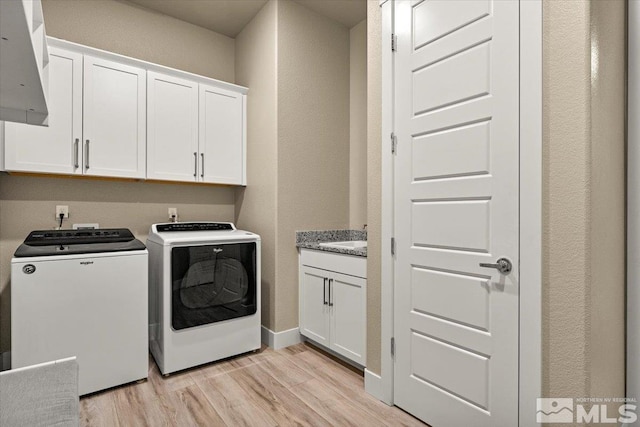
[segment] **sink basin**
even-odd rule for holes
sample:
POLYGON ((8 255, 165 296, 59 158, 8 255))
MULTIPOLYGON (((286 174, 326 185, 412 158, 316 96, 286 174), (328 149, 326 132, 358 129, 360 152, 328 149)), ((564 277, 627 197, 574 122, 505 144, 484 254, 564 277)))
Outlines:
POLYGON ((350 249, 367 248, 367 241, 363 241, 359 240, 360 241, 351 241, 331 242, 319 243, 320 246, 325 247, 344 249, 350 249))

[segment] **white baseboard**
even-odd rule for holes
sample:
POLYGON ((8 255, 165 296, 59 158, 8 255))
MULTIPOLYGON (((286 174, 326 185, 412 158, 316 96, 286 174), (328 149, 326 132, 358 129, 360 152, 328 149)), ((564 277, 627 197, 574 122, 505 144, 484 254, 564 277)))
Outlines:
POLYGON ((383 385, 381 376, 372 372, 365 368, 364 373, 364 383, 366 392, 379 400, 389 404, 389 403, 385 401, 383 389, 383 385))
POLYGON ((11 369, 11 351, 6 351, 8 352, 4 352, 0 353, 0 371, 3 371, 11 369))
POLYGON ((277 350, 303 342, 299 332, 299 328, 295 328, 288 330, 279 332, 275 332, 263 326, 261 328, 261 339, 264 344, 276 350, 277 350))

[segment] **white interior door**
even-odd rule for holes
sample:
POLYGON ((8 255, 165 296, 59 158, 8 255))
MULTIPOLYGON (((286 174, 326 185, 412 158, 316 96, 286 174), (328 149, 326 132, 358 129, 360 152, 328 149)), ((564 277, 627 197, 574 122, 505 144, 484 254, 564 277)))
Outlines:
POLYGON ((396 255, 394 309, 396 346, 394 399, 396 404, 433 426, 516 426, 518 422, 518 307, 519 99, 519 1, 458 0, 397 1, 394 26, 398 41, 394 55, 395 77, 394 130, 398 137, 394 182, 396 255), (495 263, 500 258, 508 258, 513 269, 504 275, 492 267, 481 267, 479 263, 495 263))

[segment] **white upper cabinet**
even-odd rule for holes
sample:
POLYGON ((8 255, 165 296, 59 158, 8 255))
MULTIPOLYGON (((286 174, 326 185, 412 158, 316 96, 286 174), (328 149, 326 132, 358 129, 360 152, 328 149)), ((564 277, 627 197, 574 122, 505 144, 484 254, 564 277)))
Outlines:
POLYGON ((146 174, 146 70, 108 60, 85 55, 84 62, 84 160, 85 174, 90 175, 115 177, 144 178, 146 174))
POLYGON ((80 143, 82 136, 82 54, 55 48, 50 48, 49 76, 50 80, 49 103, 49 126, 45 127, 9 122, 5 123, 5 169, 11 171, 76 174, 83 173, 80 163, 82 147, 80 143))
POLYGON ((244 94, 201 84, 199 101, 200 105, 199 135, 200 159, 200 169, 199 174, 201 182, 242 185, 246 184, 245 173, 245 113, 244 94))
POLYGON ((183 181, 190 181, 194 182, 199 180, 198 169, 200 158, 198 151, 198 84, 192 81, 150 71, 147 75, 147 178, 160 180, 183 181))
POLYGON ((46 173, 234 185, 246 185, 246 88, 228 83, 48 37, 50 57, 49 127, 36 127, 7 122, 4 132, 0 126, 0 143, 4 135, 4 148, 0 152, 0 165, 10 172, 46 173))

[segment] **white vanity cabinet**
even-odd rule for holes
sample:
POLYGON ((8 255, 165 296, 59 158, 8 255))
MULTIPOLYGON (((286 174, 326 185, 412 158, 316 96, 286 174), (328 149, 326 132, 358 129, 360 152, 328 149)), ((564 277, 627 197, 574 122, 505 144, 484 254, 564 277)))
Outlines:
POLYGON ((301 249, 299 268, 299 325, 300 333, 307 338, 353 361, 362 366, 366 366, 366 258, 320 251, 301 249))
POLYGON ((8 171, 134 178, 144 178, 146 161, 146 101, 145 70, 116 62, 92 57, 70 50, 50 46, 50 58, 49 127, 39 127, 9 122, 5 123, 4 148, 5 152, 4 169, 8 171))

